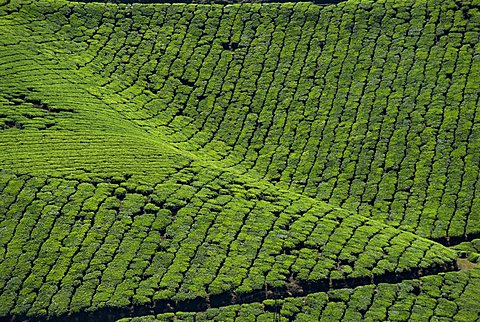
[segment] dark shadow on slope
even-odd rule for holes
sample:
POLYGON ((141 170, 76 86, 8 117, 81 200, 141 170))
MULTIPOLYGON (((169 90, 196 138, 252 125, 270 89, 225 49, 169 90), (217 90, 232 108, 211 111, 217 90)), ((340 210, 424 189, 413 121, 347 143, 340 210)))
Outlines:
POLYGON ((26 104, 26 103, 31 104, 33 108, 39 109, 45 111, 49 113, 58 113, 65 112, 72 113, 76 112, 72 109, 55 107, 52 107, 48 104, 47 103, 37 99, 32 99, 28 97, 24 94, 14 94, 10 100, 11 101, 13 105, 17 105, 26 104))
POLYGON ((78 0, 74 2, 83 2, 90 3, 88 2, 113 3, 121 4, 124 3, 153 3, 172 4, 176 3, 199 4, 221 4, 225 5, 229 4, 246 3, 275 3, 298 2, 311 2, 319 5, 323 5, 338 4, 347 0, 310 0, 312 1, 304 0, 78 0))
POLYGON ((464 242, 469 242, 480 238, 480 231, 475 233, 466 234, 462 236, 448 236, 437 238, 430 238, 430 240, 443 245, 447 247, 452 247, 464 242))
POLYGON ((231 291, 209 296, 205 298, 198 298, 191 300, 177 302, 170 300, 155 301, 151 304, 142 306, 134 305, 124 308, 103 308, 90 313, 84 311, 77 313, 55 317, 29 318, 25 316, 10 316, 6 317, 5 321, 23 321, 38 322, 43 321, 66 322, 78 321, 87 322, 101 321, 106 322, 112 322, 122 318, 149 315, 153 315, 170 312, 202 312, 209 308, 214 308, 237 304, 245 304, 263 301, 267 299, 280 299, 288 297, 297 297, 319 292, 326 292, 332 289, 350 288, 372 284, 385 283, 397 283, 407 280, 419 278, 423 276, 432 275, 440 273, 459 270, 457 260, 453 260, 452 262, 434 266, 425 269, 419 268, 413 268, 407 271, 397 273, 391 272, 376 276, 357 278, 349 278, 341 280, 333 280, 325 279, 309 282, 291 280, 283 287, 271 287, 267 285, 264 289, 242 294, 231 291))

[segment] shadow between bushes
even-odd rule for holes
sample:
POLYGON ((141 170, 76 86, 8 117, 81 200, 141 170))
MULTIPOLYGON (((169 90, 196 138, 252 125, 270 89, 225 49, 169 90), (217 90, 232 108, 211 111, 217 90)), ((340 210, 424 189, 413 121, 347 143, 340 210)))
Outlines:
POLYGON ((339 280, 322 279, 315 281, 296 281, 291 279, 282 287, 272 287, 266 284, 263 289, 245 293, 237 293, 233 291, 229 291, 218 294, 213 294, 206 297, 200 297, 190 300, 181 301, 165 300, 154 301, 148 305, 133 305, 123 308, 116 308, 108 307, 99 309, 93 312, 80 311, 76 313, 50 317, 38 317, 30 318, 26 316, 7 316, 5 320, 13 322, 20 321, 38 322, 42 321, 63 322, 70 322, 74 321, 91 322, 97 321, 112 322, 122 318, 150 315, 172 312, 201 312, 211 308, 215 308, 237 304, 245 304, 263 301, 269 299, 281 299, 289 297, 297 297, 319 292, 326 292, 333 289, 350 288, 372 284, 387 283, 395 284, 407 280, 416 279, 424 276, 459 270, 456 259, 448 263, 435 265, 428 268, 413 268, 409 270, 400 272, 388 272, 384 274, 357 278, 347 278, 339 280))

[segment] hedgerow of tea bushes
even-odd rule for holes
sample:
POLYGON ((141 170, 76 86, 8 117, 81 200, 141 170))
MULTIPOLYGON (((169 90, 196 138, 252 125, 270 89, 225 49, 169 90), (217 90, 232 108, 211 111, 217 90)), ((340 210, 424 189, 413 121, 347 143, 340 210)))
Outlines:
POLYGON ((479 101, 479 1, 348 1, 327 7, 310 2, 218 4, 172 4, 68 2, 64 0, 13 0, 0 3, 0 274, 0 314, 4 319, 39 320, 48 318, 94 320, 136 316, 140 319, 228 319, 373 320, 476 320, 478 313, 475 299, 479 201, 478 105, 479 101))

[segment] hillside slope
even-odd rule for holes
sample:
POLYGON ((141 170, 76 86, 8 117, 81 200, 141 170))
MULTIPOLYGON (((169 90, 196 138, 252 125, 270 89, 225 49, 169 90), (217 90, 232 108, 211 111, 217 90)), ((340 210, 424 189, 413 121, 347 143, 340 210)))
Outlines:
MULTIPOLYGON (((35 57, 45 67, 50 65, 49 82, 61 77, 83 88, 147 131, 176 143, 177 147, 205 155, 207 159, 219 161, 219 167, 235 167, 289 190, 337 205, 426 237, 448 242, 478 235, 478 175, 479 171, 478 84, 479 63, 478 3, 467 1, 422 1, 381 2, 353 1, 325 7, 308 3, 232 5, 121 5, 48 3, 24 10, 17 19, 40 19, 33 33, 44 40, 27 37, 32 46, 14 52, 35 57)), ((31 33, 25 24, 3 40, 7 45, 31 33)))
MULTIPOLYGON (((0 181, 0 316, 7 319, 110 320, 153 313, 160 319, 228 319, 237 315, 239 303, 258 313, 240 319, 271 319, 269 299, 280 297, 298 309, 276 312, 283 318, 312 318, 294 314, 300 308, 318 317, 337 306, 357 306, 353 292, 396 292, 417 284, 434 283, 450 295, 446 316, 429 307, 433 300, 441 304, 443 294, 419 287, 399 292, 385 310, 405 304, 401 299, 428 292, 428 310, 416 314, 422 317, 474 320, 479 310, 462 310, 470 305, 458 292, 480 286, 477 271, 442 273, 457 270, 457 251, 445 247, 472 240, 480 234, 479 160, 480 4, 474 1, 348 1, 339 5, 321 6, 310 3, 214 5, 158 4, 114 4, 11 0, 0 5, 0 181), (448 289, 454 279, 462 280, 464 288, 448 289), (225 307, 225 317, 216 317, 217 307, 225 307), (206 311, 200 315, 164 312, 206 311), (328 304, 316 307, 317 298, 328 304)), ((359 306, 350 318, 384 319, 359 306)), ((396 320, 414 317, 400 314, 396 320)))

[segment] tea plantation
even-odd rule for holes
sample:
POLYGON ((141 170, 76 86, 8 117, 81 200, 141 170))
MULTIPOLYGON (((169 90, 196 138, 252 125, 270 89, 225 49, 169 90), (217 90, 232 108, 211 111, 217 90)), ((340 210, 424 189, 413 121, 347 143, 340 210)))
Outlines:
POLYGON ((302 2, 240 1, 152 1, 76 2, 64 0, 0 0, 0 321, 431 321, 480 321, 480 169, 480 0, 362 0, 302 2))

